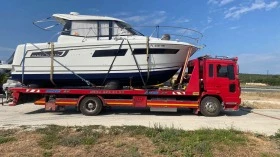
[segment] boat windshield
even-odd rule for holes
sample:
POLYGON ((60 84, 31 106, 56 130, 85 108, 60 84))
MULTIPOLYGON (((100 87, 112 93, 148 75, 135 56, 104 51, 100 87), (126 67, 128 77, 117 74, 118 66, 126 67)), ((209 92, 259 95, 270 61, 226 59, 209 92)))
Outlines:
POLYGON ((123 22, 116 21, 116 23, 118 26, 119 27, 123 29, 125 29, 134 35, 145 36, 143 34, 134 29, 129 25, 123 22))
POLYGON ((144 35, 140 33, 127 24, 123 22, 117 21, 84 21, 78 20, 76 21, 66 21, 62 33, 62 35, 80 36, 83 37, 90 37, 102 39, 106 39, 107 38, 112 39, 113 36, 128 36, 137 35, 142 36, 144 35))

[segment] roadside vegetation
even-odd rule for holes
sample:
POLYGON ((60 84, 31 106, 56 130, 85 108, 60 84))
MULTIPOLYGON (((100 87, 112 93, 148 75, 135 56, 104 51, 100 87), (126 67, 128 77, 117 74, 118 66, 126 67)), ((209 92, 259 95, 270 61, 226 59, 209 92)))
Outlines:
POLYGON ((258 109, 280 109, 280 93, 278 92, 261 92, 257 91, 255 92, 241 92, 241 98, 242 102, 241 105, 242 107, 258 109))
POLYGON ((122 156, 126 157, 155 156, 280 156, 280 131, 273 136, 268 137, 258 134, 246 133, 232 129, 225 130, 221 129, 202 129, 194 131, 188 131, 172 128, 164 128, 156 124, 154 128, 150 128, 139 126, 114 126, 109 128, 101 126, 67 127, 53 125, 43 128, 31 129, 25 126, 20 129, 4 130, 0 130, 0 151, 1 156, 122 156))
POLYGON ((6 73, 1 73, 0 76, 0 83, 1 85, 6 82, 8 78, 8 74, 6 73))
POLYGON ((280 75, 272 75, 256 74, 241 74, 243 73, 239 74, 239 78, 241 83, 243 84, 244 83, 262 83, 272 86, 280 86, 280 75))

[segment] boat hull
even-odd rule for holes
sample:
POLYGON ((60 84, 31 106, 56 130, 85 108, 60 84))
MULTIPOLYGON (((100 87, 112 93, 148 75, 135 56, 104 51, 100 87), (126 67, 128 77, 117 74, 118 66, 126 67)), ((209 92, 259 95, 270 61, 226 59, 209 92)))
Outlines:
MULTIPOLYGON (((116 81, 116 80, 122 84, 120 85, 130 85, 130 83, 134 86, 144 86, 143 82, 144 80, 145 85, 153 85, 161 83, 166 81, 174 75, 177 71, 177 69, 173 69, 175 70, 154 71, 150 72, 149 77, 147 72, 141 72, 141 73, 143 80, 142 80, 139 72, 131 73, 111 73, 107 75, 107 74, 101 73, 100 74, 96 73, 90 74, 91 73, 85 74, 78 74, 79 76, 88 81, 89 81, 95 85, 105 85, 107 82, 112 81, 116 81), (105 81, 106 75, 107 79, 105 81)), ((71 74, 55 74, 54 76, 53 74, 53 79, 56 86, 62 87, 69 86, 73 87, 74 86, 86 86, 87 84, 75 75, 71 74)), ((33 84, 35 84, 41 87, 50 87, 54 86, 52 82, 50 80, 50 75, 48 74, 25 74, 24 77, 24 84, 28 85, 33 84)), ((17 75, 13 75, 13 79, 16 80, 20 80, 22 79, 22 75, 18 74, 17 75)))
POLYGON ((115 43, 114 44, 103 41, 92 43, 83 43, 84 45, 72 43, 54 43, 54 61, 50 57, 50 44, 22 45, 17 47, 13 63, 13 70, 11 74, 13 80, 19 81, 26 85, 31 84, 35 84, 41 87, 53 87, 54 85, 50 80, 51 76, 56 86, 85 86, 87 85, 81 78, 85 79, 95 85, 103 85, 110 80, 119 81, 122 85, 127 86, 131 85, 133 86, 152 85, 158 84, 166 81, 172 77, 182 66, 189 50, 191 49, 191 55, 196 52, 197 48, 192 45, 188 45, 169 41, 151 41, 148 53, 146 50, 146 40, 141 41, 132 41, 130 44, 119 41, 110 41, 115 43), (51 66, 53 63, 53 71, 51 66))

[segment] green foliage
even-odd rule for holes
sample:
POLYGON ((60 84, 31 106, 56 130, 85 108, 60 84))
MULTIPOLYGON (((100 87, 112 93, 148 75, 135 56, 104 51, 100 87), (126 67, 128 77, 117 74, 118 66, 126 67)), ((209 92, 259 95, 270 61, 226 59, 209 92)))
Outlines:
POLYGON ((16 141, 16 138, 14 137, 13 136, 16 131, 14 130, 8 129, 10 130, 0 130, 0 144, 6 143, 12 141, 16 141))
POLYGON ((13 129, 8 129, 6 130, 0 130, 0 136, 5 136, 3 137, 14 135, 15 134, 17 130, 13 129))
POLYGON ((279 139, 280 141, 280 129, 277 129, 279 130, 275 133, 274 138, 279 139))
POLYGON ((51 151, 47 151, 43 153, 43 157, 49 157, 53 156, 53 153, 51 151))
POLYGON ((45 134, 44 135, 40 141, 38 142, 39 146, 40 146, 45 149, 52 149, 55 144, 56 146, 59 141, 59 137, 60 138, 59 134, 63 129, 65 127, 54 125, 50 125, 45 128, 40 128, 35 131, 41 134, 45 134))
POLYGON ((4 82, 5 84, 9 76, 7 73, 4 73, 0 75, 0 84, 2 85, 4 82))
POLYGON ((263 83, 273 86, 280 86, 280 75, 271 75, 255 74, 239 74, 239 78, 241 83, 246 83, 250 82, 257 83, 263 83))
MULTIPOLYGON (((251 146, 256 146, 248 135, 240 131, 238 131, 232 128, 228 129, 210 129, 206 128, 193 131, 186 131, 181 129, 177 129, 173 127, 167 128, 159 124, 155 124, 153 128, 141 126, 115 126, 111 127, 97 126, 87 126, 67 127, 52 125, 35 130, 34 133, 40 134, 42 135, 38 142, 39 146, 44 149, 41 155, 46 157, 51 156, 56 156, 56 146, 71 147, 71 149, 81 148, 79 146, 85 147, 89 154, 95 144, 97 148, 104 142, 113 144, 115 148, 123 151, 121 155, 125 157, 128 156, 137 157, 142 156, 143 147, 141 147, 141 143, 132 144, 118 138, 134 137, 134 139, 140 139, 145 138, 144 143, 148 139, 153 142, 153 147, 152 151, 153 155, 180 156, 214 156, 216 152, 221 153, 230 151, 228 149, 233 150, 239 150, 240 148, 251 149, 251 146)), ((0 130, 0 144, 16 140, 14 137, 18 130, 12 129, 14 130, 0 130)), ((280 145, 280 129, 276 134, 270 137, 270 140, 280 145)), ((261 156, 276 156, 279 154, 272 154, 275 152, 265 151, 258 154, 261 156)), ((255 138, 266 139, 267 137, 260 134, 255 134, 255 138)))
POLYGON ((202 156, 212 156, 212 152, 211 150, 215 148, 217 144, 219 144, 233 147, 239 145, 239 144, 243 145, 246 141, 246 137, 239 132, 231 129, 232 130, 204 129, 193 131, 187 131, 179 130, 172 128, 167 128, 162 131, 157 132, 156 136, 152 138, 155 143, 160 146, 158 152, 164 154, 169 155, 173 155, 177 152, 182 152, 184 156, 191 156, 195 155, 202 156))
POLYGON ((13 137, 8 137, 0 136, 0 144, 6 143, 11 141, 15 141, 17 139, 13 137))
POLYGON ((130 157, 141 157, 141 155, 138 150, 138 148, 134 146, 130 146, 128 150, 128 151, 125 156, 130 157))
POLYGON ((48 126, 44 128, 40 128, 36 129, 36 133, 37 132, 41 134, 49 135, 58 133, 59 132, 65 128, 65 127, 60 126, 56 125, 48 125, 48 126))
POLYGON ((36 130, 37 133, 44 134, 43 138, 37 143, 43 148, 46 149, 52 149, 54 146, 59 145, 69 147, 74 147, 80 145, 91 145, 95 144, 100 134, 99 132, 93 131, 94 129, 99 127, 95 126, 77 127, 76 129, 69 127, 65 127, 54 125, 50 125, 45 128, 41 128, 36 130))
POLYGON ((176 155, 179 152, 183 156, 192 156, 196 155, 201 156, 212 156, 212 150, 215 148, 219 149, 219 145, 233 147, 245 144, 247 140, 246 136, 242 132, 231 129, 227 130, 213 129, 204 129, 193 131, 185 131, 180 129, 170 128, 166 128, 159 125, 155 125, 154 128, 149 128, 141 126, 121 126, 111 127, 109 130, 111 135, 128 134, 131 136, 145 135, 145 136, 150 138, 157 147, 156 153, 172 156, 176 155))
POLYGON ((275 133, 276 134, 270 137, 270 138, 274 140, 275 140, 275 141, 280 149, 280 129, 277 129, 279 130, 275 133))
MULTIPOLYGON (((166 128, 160 125, 155 125, 154 128, 150 128, 141 126, 115 126, 108 128, 97 126, 73 127, 62 127, 53 125, 41 129, 35 130, 39 133, 44 135, 42 139, 39 141, 39 145, 44 149, 48 150, 44 156, 48 156, 48 151, 57 145, 68 147, 75 147, 81 145, 85 145, 89 146, 97 143, 100 137, 114 138, 113 137, 125 134, 136 138, 146 136, 153 142, 156 147, 155 153, 171 156, 213 156, 213 150, 219 150, 225 147, 229 147, 233 148, 247 144, 248 139, 242 132, 231 129, 227 130, 221 129, 202 129, 194 131, 188 131, 172 128, 166 128)), ((122 142, 114 144, 116 148, 124 147, 129 148, 124 152, 128 156, 141 156, 141 154, 135 145, 127 145, 122 142)))

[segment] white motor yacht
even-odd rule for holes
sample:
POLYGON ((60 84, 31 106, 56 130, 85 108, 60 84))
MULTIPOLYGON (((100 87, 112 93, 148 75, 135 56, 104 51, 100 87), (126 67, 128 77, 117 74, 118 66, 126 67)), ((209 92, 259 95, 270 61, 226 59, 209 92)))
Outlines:
MULTIPOLYGON (((34 84, 40 87, 68 86, 105 85, 111 82, 115 82, 123 86, 131 86, 153 85, 167 81, 181 68, 185 61, 186 57, 192 56, 200 47, 187 42, 170 39, 171 34, 166 34, 161 38, 149 36, 145 36, 134 29, 130 25, 124 21, 116 18, 101 16, 83 15, 73 12, 69 14, 53 14, 53 18, 58 21, 59 24, 63 25, 63 29, 58 38, 57 42, 35 43, 30 43, 18 45, 13 56, 11 64, 5 69, 11 69, 11 76, 13 80, 19 81, 23 84, 27 85, 34 84)), ((41 21, 33 23, 38 26, 41 21)), ((43 29, 48 29, 54 26, 50 26, 43 29)), ((156 29, 158 32, 159 25, 156 29)))

